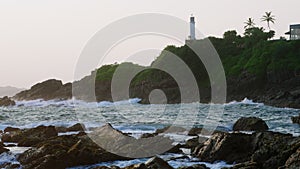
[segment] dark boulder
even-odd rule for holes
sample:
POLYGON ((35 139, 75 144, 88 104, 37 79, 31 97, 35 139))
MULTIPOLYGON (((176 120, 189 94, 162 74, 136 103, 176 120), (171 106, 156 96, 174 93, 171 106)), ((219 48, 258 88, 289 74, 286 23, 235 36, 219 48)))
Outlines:
POLYGON ((216 134, 215 134, 208 140, 203 144, 201 144, 197 147, 193 153, 197 155, 202 161, 211 162, 213 162, 221 160, 228 162, 228 163, 239 162, 249 161, 254 148, 254 146, 250 143, 252 143, 252 139, 251 135, 249 135, 241 133, 234 133, 230 134, 226 133, 218 133, 216 134))
POLYGON ((154 157, 150 159, 145 163, 145 164, 147 168, 148 169, 172 169, 174 168, 170 166, 167 162, 162 159, 158 157, 154 157))
POLYGON ((3 107, 12 106, 16 105, 15 101, 12 100, 6 96, 2 98, 0 98, 0 107, 3 107))
POLYGON ((173 152, 179 148, 175 147, 174 149, 173 141, 171 139, 161 136, 157 136, 148 138, 136 139, 125 134, 113 128, 110 124, 106 124, 106 125, 93 131, 93 132, 88 134, 89 137, 97 143, 100 147, 104 148, 109 151, 122 156, 126 157, 139 158, 150 157, 157 154, 161 154, 166 152, 171 149, 173 152))
POLYGON ((180 167, 177 169, 210 169, 204 164, 196 164, 191 166, 185 167, 180 167))
POLYGON ((300 124, 300 113, 299 116, 293 117, 291 118, 293 123, 295 123, 300 124))
POLYGON ((290 156, 286 162, 284 167, 281 168, 288 169, 299 169, 300 167, 300 148, 298 148, 298 150, 290 156))
POLYGON ((86 130, 86 128, 84 124, 77 123, 72 126, 68 127, 62 127, 60 126, 54 128, 58 131, 57 132, 61 133, 72 132, 82 132, 86 130))
POLYGON ((68 167, 94 164, 99 162, 103 162, 121 160, 129 160, 129 158, 124 157, 113 154, 107 151, 100 147, 95 143, 86 135, 82 136, 72 135, 65 135, 52 138, 40 143, 36 146, 26 151, 18 157, 18 162, 19 160, 24 169, 34 168, 38 169, 47 168, 63 169, 68 167))
POLYGON ((7 142, 13 142, 18 143, 19 146, 33 146, 40 142, 44 141, 52 137, 54 137, 58 135, 57 131, 56 131, 54 126, 37 126, 39 127, 29 129, 25 129, 12 131, 8 133, 4 133, 2 136, 2 141, 7 142))
POLYGON ((288 134, 284 134, 271 132, 261 132, 248 135, 249 134, 236 133, 219 133, 214 135, 207 141, 203 144, 199 144, 199 146, 195 149, 194 154, 198 156, 202 161, 212 162, 221 161, 219 160, 225 161, 228 163, 244 163, 249 161, 254 162, 258 167, 256 168, 272 169, 277 168, 284 165, 289 157, 300 147, 300 142, 298 138, 295 138, 288 134))
POLYGON ((16 132, 21 131, 21 129, 13 127, 7 127, 4 129, 4 133, 12 132, 16 132))
POLYGON ((233 129, 235 131, 265 131, 269 129, 267 125, 262 119, 255 117, 242 117, 234 124, 233 129))
POLYGON ((5 148, 2 142, 0 142, 0 154, 5 153, 3 152, 8 152, 9 150, 5 148))
POLYGON ((259 133, 254 133, 253 136, 253 140, 252 142, 254 146, 255 144, 255 149, 251 157, 251 161, 256 162, 259 167, 265 169, 270 169, 277 168, 285 164, 286 161, 291 154, 296 151, 295 140, 298 139, 291 136, 293 135, 273 132, 263 132, 259 133))

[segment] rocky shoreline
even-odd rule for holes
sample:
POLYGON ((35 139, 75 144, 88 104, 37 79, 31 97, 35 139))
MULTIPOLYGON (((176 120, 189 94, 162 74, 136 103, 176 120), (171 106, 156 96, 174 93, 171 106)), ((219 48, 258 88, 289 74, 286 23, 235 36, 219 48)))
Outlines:
MULTIPOLYGON (((248 98, 256 102, 263 103, 270 106, 278 107, 300 108, 300 87, 297 85, 300 84, 300 77, 298 76, 292 77, 283 81, 279 81, 282 76, 278 76, 270 74, 269 81, 265 81, 262 83, 260 79, 247 75, 232 79, 232 78, 227 79, 227 102, 244 100, 244 98, 248 98), (273 80, 276 76, 276 81, 273 80)), ((37 84, 33 86, 28 90, 23 91, 10 98, 11 103, 7 104, 9 97, 2 98, 7 102, 0 101, 0 106, 7 106, 14 105, 14 100, 18 101, 42 99, 45 100, 65 100, 73 98, 72 90, 80 91, 82 93, 76 93, 76 99, 83 100, 88 102, 93 101, 112 101, 111 90, 111 81, 109 80, 95 81, 95 93, 87 94, 90 93, 83 88, 92 86, 91 82, 94 82, 93 75, 86 77, 79 81, 72 83, 63 84, 60 80, 51 79, 37 84), (91 98, 94 94, 97 98, 91 98)), ((168 98, 168 103, 180 103, 180 93, 177 85, 170 80, 166 80, 158 83, 146 82, 142 84, 137 84, 130 86, 130 98, 142 98, 141 103, 145 104, 149 103, 149 92, 155 89, 162 89, 168 98)), ((200 87, 201 99, 201 103, 210 103, 210 87, 200 87)), ((120 97, 115 101, 129 99, 120 97)))
MULTIPOLYGON (((0 166, 3 168, 32 168, 49 169, 55 168, 60 169, 71 167, 86 165, 94 165, 104 162, 136 159, 125 155, 119 155, 103 148, 109 145, 117 148, 111 150, 133 150, 137 145, 141 148, 135 152, 143 152, 143 150, 150 149, 156 149, 156 146, 163 142, 169 144, 170 139, 161 135, 168 133, 185 133, 193 138, 173 146, 166 153, 172 153, 181 154, 183 159, 195 158, 202 162, 214 163, 219 161, 223 161, 231 165, 230 169, 295 169, 300 167, 300 137, 293 137, 292 135, 268 131, 268 127, 262 119, 250 117, 240 119, 235 123, 234 131, 218 131, 208 132, 204 129, 200 128, 194 128, 188 131, 180 127, 170 127, 159 129, 154 133, 144 134, 138 139, 131 137, 129 133, 123 133, 115 129, 109 124, 96 128, 87 129, 83 124, 76 124, 70 127, 50 126, 40 126, 33 128, 23 129, 8 127, 2 132, 1 136, 0 153, 10 153, 9 148, 14 146, 27 147, 29 149, 20 154, 16 157, 19 164, 11 163, 5 163, 0 166), (106 140, 106 144, 95 144, 95 139, 106 140), (182 152, 183 149, 189 149, 191 153, 188 155, 182 152), (143 139, 147 139, 148 145, 140 144, 146 142, 138 142, 143 139), (61 134, 67 132, 77 132, 73 134, 61 134), (213 133, 210 137, 205 136, 206 133, 213 133), (252 131, 247 134, 239 131, 252 131)), ((123 169, 157 169, 155 168, 170 169, 174 168, 167 161, 155 156, 146 156, 150 158, 147 162, 131 165, 123 169)), ((207 169, 208 167, 202 164, 190 166, 183 166, 178 168, 185 169, 207 169)), ((115 169, 121 167, 113 166, 95 166, 94 169, 115 169)))

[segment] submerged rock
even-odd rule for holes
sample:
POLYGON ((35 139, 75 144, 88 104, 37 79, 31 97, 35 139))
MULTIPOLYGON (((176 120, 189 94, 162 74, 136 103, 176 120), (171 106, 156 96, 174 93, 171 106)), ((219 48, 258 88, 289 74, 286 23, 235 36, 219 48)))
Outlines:
POLYGON ((300 124, 300 113, 299 116, 293 117, 291 117, 293 123, 297 123, 300 124))
POLYGON ((2 98, 0 98, 0 107, 1 107, 5 106, 3 107, 12 106, 16 105, 15 101, 12 100, 6 96, 2 98))
POLYGON ((261 119, 256 117, 242 117, 234 124, 233 129, 235 131, 267 131, 269 128, 265 122, 261 119))
POLYGON ((54 126, 37 126, 39 127, 29 129, 25 129, 19 130, 21 129, 17 129, 9 128, 11 129, 6 128, 7 131, 10 131, 3 134, 1 139, 5 142, 11 142, 18 143, 18 146, 23 146, 27 147, 34 146, 39 143, 48 139, 52 137, 54 137, 58 135, 57 131, 56 131, 54 126))

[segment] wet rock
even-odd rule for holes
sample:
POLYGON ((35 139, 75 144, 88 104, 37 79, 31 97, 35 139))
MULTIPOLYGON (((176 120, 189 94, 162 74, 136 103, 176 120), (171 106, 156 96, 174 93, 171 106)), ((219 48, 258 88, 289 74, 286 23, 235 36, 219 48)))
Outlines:
POLYGON ((254 148, 252 144, 251 145, 252 140, 251 135, 244 134, 240 133, 234 133, 230 134, 224 133, 218 133, 216 134, 215 134, 208 140, 203 144, 201 144, 195 149, 194 154, 195 154, 203 161, 209 162, 213 162, 221 160, 225 161, 229 163, 238 162, 242 162, 250 160, 251 152, 252 152, 254 148))
POLYGON ((4 133, 11 132, 17 132, 21 130, 22 129, 11 127, 7 127, 4 129, 4 133))
POLYGON ((255 117, 242 117, 234 124, 233 129, 235 131, 265 131, 269 129, 267 125, 262 119, 255 117))
POLYGON ((300 167, 300 147, 296 152, 291 155, 286 162, 284 167, 281 168, 288 169, 299 169, 300 167))
POLYGON ((145 163, 145 164, 147 168, 148 169, 172 169, 174 168, 170 166, 167 162, 162 159, 158 157, 154 157, 150 159, 145 163))
POLYGON ((11 169, 19 169, 21 167, 20 164, 13 164, 9 162, 5 163, 4 163, 0 165, 0 168, 11 169))
POLYGON ((88 134, 89 137, 102 147, 113 153, 118 154, 125 157, 130 157, 139 158, 150 157, 157 154, 161 154, 166 152, 174 147, 172 140, 168 138, 160 136, 152 137, 148 138, 136 139, 125 134, 119 131, 114 129, 110 124, 106 124, 106 125, 93 131, 93 132, 88 134))
POLYGON ((258 168, 257 163, 249 161, 250 162, 241 163, 237 164, 232 167, 226 168, 228 167, 221 168, 224 169, 258 169, 259 167, 258 168))
POLYGON ((67 128, 67 132, 81 131, 85 131, 86 129, 84 124, 76 123, 78 124, 76 124, 72 126, 67 128))
POLYGON ((3 143, 0 143, 0 154, 5 153, 3 152, 8 152, 9 150, 4 147, 3 143))
POLYGON ((3 107, 12 106, 16 105, 15 101, 12 100, 6 96, 2 98, 0 98, 0 107, 3 107))
POLYGON ((297 123, 300 124, 300 113, 299 116, 293 117, 291 117, 293 123, 297 123))
POLYGON ((146 165, 143 163, 139 163, 141 164, 136 164, 132 165, 122 168, 123 169, 148 169, 146 165))
POLYGON ((191 136, 198 136, 199 134, 204 135, 211 135, 217 133, 228 132, 224 130, 225 131, 218 130, 220 129, 212 130, 208 130, 204 128, 193 128, 189 130, 188 135, 191 136))
POLYGON ((196 148, 194 152, 202 161, 212 162, 221 161, 219 160, 225 161, 228 163, 243 163, 248 161, 255 162, 258 168, 271 169, 277 168, 284 165, 289 157, 300 147, 300 139, 292 137, 292 135, 272 132, 261 132, 248 135, 249 134, 236 133, 219 133, 214 135, 207 141, 203 144, 199 144, 199 147, 196 148))
POLYGON ((18 146, 23 146, 28 147, 33 146, 40 142, 44 141, 52 137, 54 137, 58 135, 57 131, 56 131, 54 126, 37 126, 39 127, 28 129, 16 130, 2 135, 2 141, 7 142, 11 142, 18 143, 18 146))
POLYGON ((24 169, 35 168, 50 168, 61 169, 74 166, 87 165, 103 162, 121 160, 129 160, 129 158, 124 157, 113 154, 107 151, 100 147, 95 143, 87 136, 66 135, 52 138, 40 143, 36 146, 26 151, 18 157, 18 160, 22 165, 24 169))
POLYGON ((188 167, 180 167, 177 169, 209 169, 208 166, 207 168, 205 164, 195 164, 197 165, 193 165, 188 167))
POLYGON ((59 134, 60 133, 73 132, 82 131, 82 132, 86 130, 85 125, 83 124, 77 123, 72 126, 68 127, 63 127, 59 126, 55 127, 55 128, 59 134))
POLYGON ((293 135, 271 132, 263 132, 259 133, 255 133, 251 136, 253 136, 253 145, 255 145, 255 149, 254 152, 251 157, 251 161, 256 162, 257 164, 260 168, 269 169, 277 168, 284 165, 286 161, 291 154, 296 151, 295 140, 298 139, 291 136, 293 135))

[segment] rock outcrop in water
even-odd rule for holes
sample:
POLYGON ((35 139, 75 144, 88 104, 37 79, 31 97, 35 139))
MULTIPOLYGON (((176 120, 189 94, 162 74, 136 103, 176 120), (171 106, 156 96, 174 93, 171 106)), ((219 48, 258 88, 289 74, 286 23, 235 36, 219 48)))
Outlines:
POLYGON ((297 123, 300 124, 300 113, 299 116, 293 117, 291 118, 293 123, 297 123))
POLYGON ((250 135, 246 134, 238 133, 227 133, 217 134, 213 135, 210 139, 203 144, 201 144, 195 149, 194 154, 198 156, 201 160, 209 162, 213 162, 221 160, 225 161, 229 163, 244 163, 238 165, 242 166, 248 164, 255 167, 252 168, 271 169, 277 168, 294 163, 298 163, 293 161, 297 155, 297 150, 300 146, 300 142, 299 138, 292 137, 292 135, 270 132, 259 132, 250 135), (287 159, 292 158, 289 160, 287 159))
POLYGON ((233 126, 233 130, 236 131, 267 131, 269 128, 266 123, 262 119, 255 117, 243 117, 239 119, 238 120, 233 126))
POLYGON ((6 106, 5 107, 9 106, 13 106, 16 105, 15 101, 12 100, 6 96, 2 98, 0 98, 0 107, 6 106))
POLYGON ((1 138, 3 142, 11 142, 18 143, 18 146, 23 146, 27 147, 34 146, 39 143, 53 137, 57 136, 58 134, 54 126, 37 126, 39 127, 29 129, 25 129, 19 130, 21 129, 15 129, 11 128, 10 130, 6 128, 5 132, 6 131, 10 131, 4 133, 1 138))
MULTIPOLYGON (((91 165, 102 162, 134 159, 125 155, 135 155, 140 158, 140 154, 147 155, 147 151, 153 151, 149 154, 155 153, 157 149, 162 149, 161 142, 169 144, 162 144, 168 146, 172 141, 167 138, 158 136, 158 133, 168 132, 183 133, 188 134, 184 128, 178 127, 168 127, 157 130, 156 134, 150 135, 140 139, 136 139, 115 129, 109 123, 99 128, 94 128, 91 133, 87 134, 83 132, 83 127, 80 123, 69 127, 73 131, 82 131, 77 134, 57 136, 58 127, 50 126, 49 127, 41 126, 30 129, 21 129, 9 127, 4 130, 5 132, 1 139, 6 142, 16 142, 20 145, 33 147, 18 156, 18 160, 24 169, 37 168, 37 169, 48 168, 55 168, 60 169, 83 165, 91 165), (134 152, 138 154, 131 154, 134 152)), ((204 138, 195 135, 183 145, 175 146, 176 149, 183 148, 188 148, 192 150, 193 157, 197 157, 200 161, 213 163, 219 161, 224 161, 231 164, 236 164, 230 169, 292 169, 299 168, 300 164, 300 137, 294 137, 289 134, 284 134, 268 131, 256 132, 252 134, 247 134, 236 132, 231 133, 223 131, 213 133, 210 138, 204 138)), ((168 162, 156 157, 154 157, 147 162, 124 167, 123 169, 155 169, 159 168, 168 169, 173 169, 168 162)), ((207 169, 206 165, 195 165, 190 167, 180 167, 180 169, 207 169)), ((119 167, 106 167, 96 167, 93 169, 119 169, 119 167)), ((1 143, 0 145, 0 153, 9 151, 1 143)), ((201 128, 194 129, 193 133, 201 132, 201 128)), ((183 153, 179 151, 173 151, 176 153, 183 153)), ((157 152, 158 155, 165 152, 157 152)))
POLYGON ((62 99, 71 99, 72 97, 72 84, 70 83, 63 85, 62 82, 63 81, 52 79, 45 81, 37 84, 33 86, 28 90, 23 91, 15 95, 13 98, 17 100, 32 100, 41 99, 45 100, 62 99))

